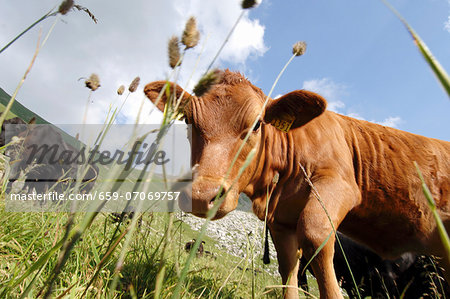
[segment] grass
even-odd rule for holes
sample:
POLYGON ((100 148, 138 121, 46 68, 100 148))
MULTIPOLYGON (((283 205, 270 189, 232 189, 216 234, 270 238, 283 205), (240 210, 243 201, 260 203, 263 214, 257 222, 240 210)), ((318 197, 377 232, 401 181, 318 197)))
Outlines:
MULTIPOLYGON (((63 228, 70 215, 63 213, 9 213, 1 212, 0 253, 1 258, 0 269, 0 293, 4 291, 5 284, 13 278, 19 276, 60 240, 64 232, 63 228)), ((215 241, 206 237, 206 249, 214 253, 214 258, 207 256, 195 258, 192 263, 181 295, 186 298, 194 298, 202 294, 202 298, 215 298, 220 290, 219 298, 250 298, 253 278, 259 294, 263 293, 266 284, 277 284, 278 278, 263 272, 252 275, 250 271, 245 271, 246 262, 214 246, 215 241), (245 270, 237 269, 238 265, 245 270)), ((169 219, 167 213, 145 213, 142 217, 142 224, 133 234, 133 241, 127 253, 125 264, 121 272, 120 282, 112 297, 134 297, 133 293, 140 298, 152 298, 159 261, 162 238, 169 219)), ((63 270, 58 277, 53 296, 59 296, 65 293, 76 298, 81 297, 91 276, 93 276, 117 225, 122 233, 126 229, 127 223, 118 224, 113 222, 110 214, 100 214, 94 221, 91 227, 74 247, 63 270)), ((180 221, 174 221, 174 239, 166 250, 166 273, 161 293, 162 298, 170 296, 178 280, 179 267, 185 263, 188 255, 184 250, 184 244, 196 236, 196 232, 180 221)), ((106 296, 109 291, 107 287, 113 276, 115 264, 119 252, 115 251, 111 258, 105 263, 98 276, 86 292, 89 297, 106 296)), ((35 297, 44 288, 45 278, 49 276, 57 261, 54 255, 42 269, 37 278, 34 286, 28 296, 35 297)), ((13 289, 7 293, 8 298, 20 297, 33 278, 32 274, 13 289)), ((255 268, 263 269, 262 262, 255 258, 255 268)), ((75 221, 79 221, 82 215, 77 215, 75 221)), ((276 298, 278 293, 274 293, 270 298, 276 298)))

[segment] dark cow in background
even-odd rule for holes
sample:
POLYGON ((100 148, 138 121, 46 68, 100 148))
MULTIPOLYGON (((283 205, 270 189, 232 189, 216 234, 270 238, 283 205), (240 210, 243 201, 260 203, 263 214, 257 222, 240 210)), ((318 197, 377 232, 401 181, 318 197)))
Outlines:
MULTIPOLYGON (((74 187, 76 182, 77 174, 80 164, 76 162, 76 157, 80 154, 80 150, 65 142, 62 137, 61 133, 51 125, 25 125, 24 129, 16 129, 16 126, 12 127, 13 131, 8 133, 14 134, 19 132, 18 136, 24 140, 8 149, 6 153, 10 156, 11 162, 10 183, 14 182, 21 176, 21 172, 25 172, 25 186, 30 193, 34 190, 38 193, 44 193, 50 190, 63 193, 69 188, 74 187)), ((86 164, 87 172, 82 180, 80 192, 88 192, 92 189, 98 174, 99 169, 96 165, 86 164)))
MULTIPOLYGON (((205 241, 202 241, 199 246, 197 250, 196 255, 198 257, 203 257, 201 256, 209 257, 215 259, 217 259, 216 258, 215 254, 207 250, 205 250, 205 241)), ((185 244, 185 248, 184 246, 186 252, 190 252, 193 248, 194 245, 196 241, 196 239, 193 239, 185 244)))
MULTIPOLYGON (((450 290, 448 285, 442 277, 442 272, 434 259, 427 256, 421 256, 410 253, 403 254, 398 258, 392 261, 383 259, 369 248, 357 243, 339 232, 338 236, 362 298, 370 297, 375 298, 400 298, 403 294, 403 298, 438 298, 450 295, 450 290)), ((345 289, 350 298, 358 298, 356 290, 348 267, 341 249, 337 242, 335 244, 335 253, 333 261, 334 265, 335 273, 341 287, 345 289)), ((301 288, 308 291, 308 286, 305 266, 308 262, 304 256, 300 260, 300 265, 298 275, 298 283, 301 288)), ((307 269, 314 275, 313 271, 309 265, 307 269)))
MULTIPOLYGON (((5 139, 6 133, 5 134, 7 125, 14 125, 12 126, 8 126, 10 130, 14 130, 14 132, 8 131, 10 132, 8 132, 10 136, 16 136, 21 132, 27 129, 26 124, 23 120, 18 117, 13 117, 15 118, 11 118, 4 121, 1 127, 0 138, 0 147, 4 146, 6 143, 6 137, 5 139)), ((3 114, 1 113, 0 113, 1 116, 3 114)))
MULTIPOLYGON (((190 252, 192 249, 196 241, 196 239, 193 239, 185 244, 185 250, 186 252, 190 252)), ((204 247, 205 241, 202 241, 199 246, 197 250, 197 256, 203 256, 204 251, 204 247)))
MULTIPOLYGON (((395 259, 405 252, 448 257, 436 227, 436 223, 423 191, 413 160, 417 162, 436 202, 437 210, 447 230, 450 230, 450 143, 410 133, 326 111, 327 101, 318 94, 304 90, 295 90, 265 104, 266 95, 241 75, 227 70, 216 74, 221 78, 202 96, 189 95, 178 84, 171 84, 180 102, 186 122, 192 125, 192 164, 195 168, 192 186, 178 201, 182 209, 204 218, 213 207, 217 196, 222 199, 214 219, 222 218, 237 207, 239 194, 243 192, 251 199, 254 213, 263 221, 268 216, 268 223, 277 253, 280 273, 284 284, 290 284, 285 290, 285 297, 298 299, 297 280, 299 254, 309 260, 320 246, 325 244, 310 264, 317 278, 321 298, 342 298, 333 265, 335 236, 332 232, 332 225, 351 238, 369 247, 384 258, 395 259), (247 168, 240 173, 250 153, 254 155, 247 168), (266 215, 267 190, 272 191, 266 215), (246 144, 242 144, 246 134, 250 136, 246 144), (272 180, 279 175, 278 184, 272 180)), ((159 81, 146 85, 144 92, 151 101, 158 102, 158 108, 163 111, 168 98, 162 90, 167 82, 159 81)), ((445 270, 445 278, 450 281, 450 261, 443 259, 439 262, 445 270)))

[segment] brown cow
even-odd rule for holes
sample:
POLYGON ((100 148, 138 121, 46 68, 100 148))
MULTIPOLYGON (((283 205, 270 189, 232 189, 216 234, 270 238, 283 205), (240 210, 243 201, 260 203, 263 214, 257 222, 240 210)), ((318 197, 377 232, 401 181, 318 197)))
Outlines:
MULTIPOLYGON (((367 245, 385 258, 394 258, 408 251, 447 257, 436 229, 436 224, 423 193, 413 161, 417 162, 435 199, 439 213, 446 227, 450 230, 450 143, 420 136, 326 111, 326 101, 320 95, 304 90, 293 91, 275 100, 270 99, 268 105, 264 108, 265 94, 241 75, 227 70, 222 73, 221 80, 200 98, 185 93, 182 100, 186 122, 192 125, 192 164, 196 165, 192 190, 192 213, 203 218, 214 205, 214 200, 222 184, 226 195, 214 219, 222 217, 237 207, 239 193, 243 192, 251 198, 254 212, 261 220, 265 217, 266 193, 275 175, 280 174, 269 203, 269 226, 278 255, 279 269, 283 283, 292 286, 286 288, 286 298, 297 298, 297 272, 300 253, 309 259, 320 245, 329 237, 328 241, 312 262, 322 298, 342 298, 333 267, 334 244, 335 238, 328 218, 317 198, 313 194, 302 170, 302 165, 317 190, 335 227, 347 235, 367 245), (232 160, 257 117, 260 118, 227 178, 225 176, 232 160), (255 157, 234 185, 238 173, 251 149, 256 149, 255 157), (279 119, 293 121, 289 132, 283 132, 269 124, 280 123, 279 119)), ((154 102, 165 82, 159 81, 148 84, 145 88, 146 96, 154 102)), ((158 108, 162 110, 167 99, 164 94, 158 108)), ((179 204, 183 208, 191 208, 186 199, 179 204)), ((448 281, 450 267, 443 259, 448 281)), ((177 96, 181 95, 182 89, 177 87, 177 96)))

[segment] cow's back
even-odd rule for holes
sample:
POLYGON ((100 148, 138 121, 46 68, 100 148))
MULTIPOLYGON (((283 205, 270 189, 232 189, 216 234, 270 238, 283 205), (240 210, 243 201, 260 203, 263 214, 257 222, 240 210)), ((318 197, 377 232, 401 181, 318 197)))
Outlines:
POLYGON ((416 161, 435 200, 441 216, 445 222, 450 221, 450 143, 445 141, 425 137, 341 115, 334 114, 341 124, 349 147, 353 157, 354 178, 360 190, 361 196, 361 204, 354 208, 347 216, 341 226, 344 231, 351 230, 351 234, 364 242, 382 254, 391 255, 396 255, 402 251, 420 249, 424 244, 429 242, 435 228, 435 223, 426 199, 423 194, 421 183, 413 163, 416 161), (393 247, 399 248, 399 252, 391 252, 393 247))

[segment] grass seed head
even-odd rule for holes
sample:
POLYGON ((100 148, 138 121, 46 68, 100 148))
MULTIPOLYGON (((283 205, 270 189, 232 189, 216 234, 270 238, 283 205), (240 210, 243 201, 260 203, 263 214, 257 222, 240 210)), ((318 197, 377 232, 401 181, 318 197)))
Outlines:
POLYGON ((213 85, 218 83, 220 81, 222 74, 218 69, 214 69, 209 72, 202 77, 196 85, 193 90, 196 96, 200 97, 201 96, 207 92, 213 85))
POLYGON ((245 9, 250 9, 254 7, 258 4, 259 4, 259 2, 255 0, 243 0, 241 4, 242 8, 245 9))
POLYGON ((100 84, 100 80, 97 74, 93 73, 85 82, 86 87, 92 90, 93 91, 97 90, 101 85, 100 84))
POLYGON ((97 24, 98 21, 94 14, 87 8, 80 5, 74 5, 73 7, 77 9, 78 11, 82 11, 88 14, 91 19, 97 24))
POLYGON ((63 15, 67 14, 69 10, 73 7, 74 3, 74 1, 72 0, 64 0, 60 5, 57 11, 63 15))
POLYGON ((279 173, 277 172, 274 176, 272 182, 273 184, 277 184, 279 180, 279 173))
POLYGON ((292 50, 294 55, 296 56, 300 56, 304 54, 306 50, 307 45, 306 42, 302 41, 298 41, 300 42, 296 42, 293 46, 293 50, 292 50))
POLYGON ((128 90, 132 93, 136 91, 138 86, 139 86, 140 81, 140 77, 139 76, 135 78, 131 83, 128 90))
POLYGON ((117 93, 118 95, 122 95, 123 94, 125 90, 125 86, 123 85, 122 85, 118 88, 117 93))
POLYGON ((186 24, 185 29, 182 36, 182 42, 186 47, 186 49, 192 48, 196 46, 197 45, 200 38, 200 34, 197 28, 196 20, 195 17, 190 17, 186 24))
POLYGON ((168 52, 169 56, 169 63, 171 67, 171 68, 175 68, 177 65, 181 57, 179 45, 179 41, 178 37, 174 36, 169 40, 168 52))

